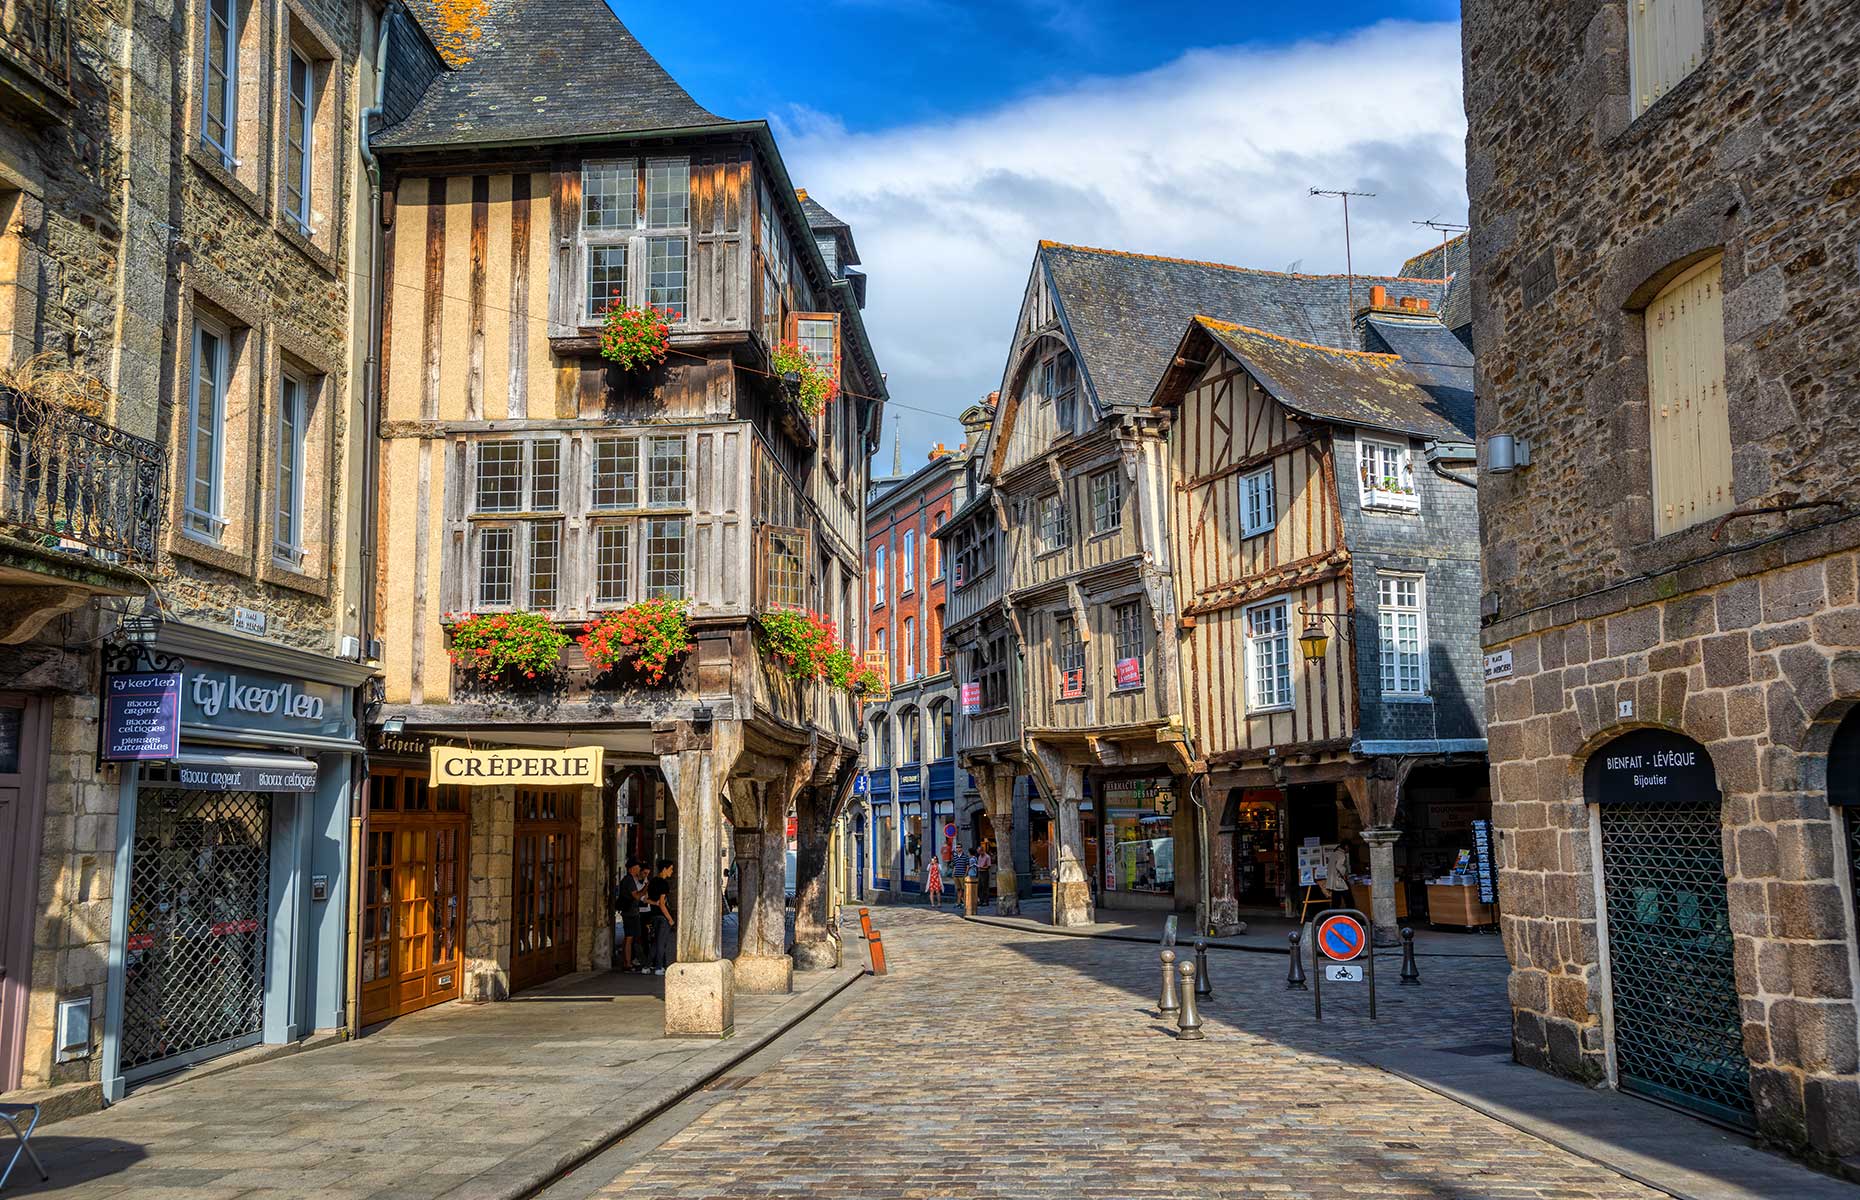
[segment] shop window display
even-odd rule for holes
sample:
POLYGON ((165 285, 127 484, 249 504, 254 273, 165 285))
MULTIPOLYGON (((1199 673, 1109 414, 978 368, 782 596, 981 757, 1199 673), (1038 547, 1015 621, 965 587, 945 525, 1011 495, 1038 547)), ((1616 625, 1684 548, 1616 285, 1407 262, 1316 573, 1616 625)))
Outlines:
POLYGON ((1106 831, 1110 852, 1104 883, 1109 891, 1173 893, 1175 880, 1173 835, 1175 796, 1171 780, 1115 780, 1104 784, 1106 831))

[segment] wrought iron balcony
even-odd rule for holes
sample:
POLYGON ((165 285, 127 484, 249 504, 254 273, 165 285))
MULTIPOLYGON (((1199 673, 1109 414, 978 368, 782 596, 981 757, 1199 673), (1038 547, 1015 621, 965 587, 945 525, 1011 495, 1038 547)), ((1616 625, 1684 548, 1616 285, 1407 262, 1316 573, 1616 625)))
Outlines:
POLYGON ((0 388, 0 528, 21 535, 47 550, 139 566, 154 564, 163 510, 164 459, 160 445, 65 408, 34 401, 13 390, 0 388))

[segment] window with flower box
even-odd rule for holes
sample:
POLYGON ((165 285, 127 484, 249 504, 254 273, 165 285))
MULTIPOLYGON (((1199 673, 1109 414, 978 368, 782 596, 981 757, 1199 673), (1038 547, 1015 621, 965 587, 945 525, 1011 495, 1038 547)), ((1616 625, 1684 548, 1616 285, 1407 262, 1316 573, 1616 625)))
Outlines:
POLYGON ((1420 506, 1413 467, 1412 452, 1408 444, 1363 437, 1358 443, 1361 504, 1366 508, 1384 508, 1417 511, 1420 506))
POLYGON ((684 323, 687 313, 690 192, 690 162, 685 158, 625 159, 588 160, 582 164, 582 211, 579 237, 582 305, 581 318, 585 325, 599 324, 603 310, 611 304, 653 307, 674 327, 684 323))

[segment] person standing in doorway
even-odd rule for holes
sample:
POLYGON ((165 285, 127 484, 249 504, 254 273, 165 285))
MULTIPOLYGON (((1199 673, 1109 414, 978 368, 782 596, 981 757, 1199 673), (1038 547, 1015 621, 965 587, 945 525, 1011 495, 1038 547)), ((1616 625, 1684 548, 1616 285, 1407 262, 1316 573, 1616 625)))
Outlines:
POLYGON ((644 862, 634 857, 628 861, 626 871, 620 880, 617 901, 623 928, 622 971, 641 970, 646 951, 644 932, 644 893, 647 883, 647 874, 644 862))
POLYGON ((974 865, 979 882, 978 891, 978 901, 987 899, 992 883, 992 875, 993 859, 988 841, 984 840, 981 844, 974 865))
POLYGON ((651 947, 648 968, 654 974, 663 976, 672 959, 674 919, 669 906, 675 863, 671 860, 659 860, 658 869, 647 888, 647 913, 652 926, 651 947))

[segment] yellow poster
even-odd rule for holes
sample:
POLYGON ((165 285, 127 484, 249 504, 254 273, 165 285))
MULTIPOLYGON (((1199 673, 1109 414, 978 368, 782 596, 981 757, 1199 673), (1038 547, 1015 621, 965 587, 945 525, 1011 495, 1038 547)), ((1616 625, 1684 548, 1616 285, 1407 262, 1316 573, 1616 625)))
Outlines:
POLYGON ((483 787, 506 786, 559 787, 596 786, 600 784, 604 748, 598 746, 557 749, 521 747, 473 749, 437 745, 430 747, 430 786, 450 785, 483 787))

